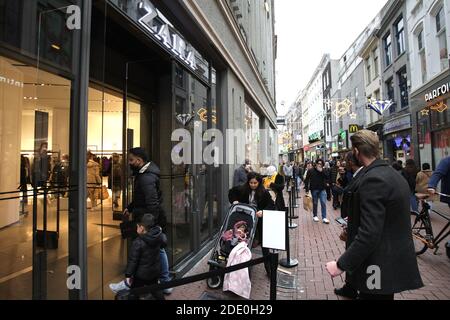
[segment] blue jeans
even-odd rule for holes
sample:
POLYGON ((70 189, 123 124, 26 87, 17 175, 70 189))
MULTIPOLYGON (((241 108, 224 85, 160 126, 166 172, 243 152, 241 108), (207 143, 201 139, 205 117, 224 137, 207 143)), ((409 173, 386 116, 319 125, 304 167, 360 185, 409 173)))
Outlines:
POLYGON ((296 180, 297 184, 297 189, 300 190, 301 188, 302 181, 300 177, 298 176, 296 177, 297 181, 296 180))
POLYGON ((317 217, 318 203, 320 197, 320 199, 322 215, 322 219, 324 219, 327 217, 326 206, 327 198, 327 194, 325 190, 312 190, 313 204, 313 215, 317 217))
POLYGON ((164 248, 160 249, 161 270, 160 281, 162 283, 171 281, 170 275, 169 272, 169 264, 167 254, 165 250, 164 248))

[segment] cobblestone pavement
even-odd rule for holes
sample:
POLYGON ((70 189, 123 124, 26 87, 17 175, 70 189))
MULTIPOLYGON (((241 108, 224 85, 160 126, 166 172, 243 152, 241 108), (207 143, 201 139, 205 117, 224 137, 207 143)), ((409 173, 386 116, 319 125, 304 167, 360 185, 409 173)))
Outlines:
MULTIPOLYGON (((294 289, 277 288, 277 299, 282 300, 340 300, 345 299, 334 295, 334 289, 343 286, 343 278, 338 277, 332 280, 325 269, 325 264, 329 261, 337 259, 344 252, 344 243, 339 238, 341 227, 333 220, 340 215, 339 211, 333 210, 331 202, 327 203, 328 216, 331 221, 330 225, 312 222, 312 214, 304 212, 302 205, 302 200, 298 199, 299 208, 295 210, 300 219, 294 221, 299 224, 298 228, 290 230, 291 257, 298 259, 299 264, 296 268, 288 269, 280 267, 279 275, 289 276, 289 272, 293 277, 295 284, 294 289)), ((401 300, 450 300, 450 260, 445 253, 445 242, 441 243, 440 255, 434 255, 431 249, 418 257, 419 267, 425 287, 419 290, 397 294, 395 298, 401 300)), ((225 293, 220 290, 209 290, 205 281, 195 283, 176 288, 172 294, 166 298, 170 300, 198 300, 206 293, 220 299, 236 300, 240 298, 231 293, 225 293)), ((254 266, 251 272, 252 285, 251 300, 268 300, 270 292, 269 282, 262 265, 254 266)), ((207 261, 208 255, 202 260, 186 275, 193 275, 208 271, 207 261)), ((443 218, 433 216, 432 220, 435 233, 445 225, 443 218)), ((438 211, 450 214, 449 208, 439 203, 434 206, 438 211)), ((256 249, 254 253, 254 257, 260 256, 260 250, 256 249)), ((280 256, 285 257, 284 253, 280 256)))

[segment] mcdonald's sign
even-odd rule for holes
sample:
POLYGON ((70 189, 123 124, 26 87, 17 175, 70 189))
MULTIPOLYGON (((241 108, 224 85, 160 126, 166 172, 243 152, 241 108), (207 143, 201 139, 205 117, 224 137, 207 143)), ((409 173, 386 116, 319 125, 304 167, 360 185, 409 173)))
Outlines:
POLYGON ((356 125, 357 124, 352 124, 350 125, 349 126, 349 133, 352 134, 356 133, 363 129, 362 126, 356 125))

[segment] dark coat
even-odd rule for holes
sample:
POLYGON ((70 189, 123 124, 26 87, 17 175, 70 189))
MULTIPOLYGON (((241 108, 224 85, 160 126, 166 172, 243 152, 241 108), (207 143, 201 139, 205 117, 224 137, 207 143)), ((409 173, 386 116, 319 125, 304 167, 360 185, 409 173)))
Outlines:
POLYGON ((346 218, 348 217, 348 213, 351 208, 351 202, 350 204, 352 194, 355 192, 355 188, 357 187, 359 178, 361 177, 361 170, 356 177, 352 177, 352 178, 346 187, 344 188, 343 193, 341 208, 341 216, 342 218, 346 218))
MULTIPOLYGON (((450 193, 450 157, 442 159, 437 168, 431 177, 428 184, 430 188, 436 189, 441 180, 441 193, 449 195, 450 193)), ((450 197, 441 197, 441 202, 447 203, 450 205, 450 197)))
POLYGON ((244 167, 245 166, 241 166, 235 170, 234 174, 233 183, 233 187, 235 187, 243 185, 246 183, 247 183, 247 172, 244 167))
POLYGON ((275 179, 275 182, 270 185, 270 188, 274 191, 276 195, 275 206, 278 211, 285 211, 286 207, 284 198, 283 191, 285 187, 285 180, 283 176, 279 174, 278 173, 275 179))
POLYGON ((133 220, 137 223, 144 214, 151 214, 155 217, 157 224, 163 228, 166 226, 166 216, 162 206, 162 194, 160 190, 160 171, 157 165, 152 162, 144 173, 136 173, 134 179, 133 200, 127 207, 130 212, 133 213, 133 220))
POLYGON ((338 267, 347 272, 347 280, 353 287, 362 292, 376 294, 392 294, 424 287, 418 268, 411 230, 410 205, 410 194, 408 185, 402 176, 382 160, 377 160, 367 168, 360 172, 353 191, 349 196, 347 250, 338 261, 338 267), (372 282, 370 278, 373 274, 369 266, 376 266, 380 268, 381 274, 381 289, 370 290, 367 285, 372 282))
POLYGON ((167 243, 167 238, 160 227, 153 227, 152 229, 143 235, 138 236, 133 242, 130 252, 127 266, 125 274, 127 278, 135 277, 141 280, 148 281, 158 279, 161 271, 160 252, 161 247, 165 247, 167 243))
POLYGON ((410 189, 410 193, 415 193, 417 172, 409 173, 405 170, 407 169, 402 169, 401 174, 404 177, 408 184, 410 189))
MULTIPOLYGON (((244 204, 249 204, 249 198, 250 194, 247 189, 244 184, 244 186, 236 187, 232 188, 229 192, 229 199, 230 203, 237 201, 244 204)), ((270 191, 264 190, 261 197, 255 196, 257 205, 257 211, 268 210, 276 210, 275 205, 269 192, 270 191)), ((262 228, 263 218, 258 220, 257 229, 255 237, 260 243, 262 240, 262 228)))
POLYGON ((313 168, 308 171, 305 181, 305 188, 307 192, 310 190, 325 190, 326 188, 326 184, 329 183, 329 179, 328 179, 326 174, 325 171, 319 172, 317 169, 313 168))

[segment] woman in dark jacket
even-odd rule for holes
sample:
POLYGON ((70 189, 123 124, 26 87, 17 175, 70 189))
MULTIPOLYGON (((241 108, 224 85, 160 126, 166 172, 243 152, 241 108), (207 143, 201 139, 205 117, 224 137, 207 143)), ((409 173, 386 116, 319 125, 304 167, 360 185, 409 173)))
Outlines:
MULTIPOLYGON (((263 222, 262 213, 263 210, 275 210, 275 205, 268 190, 265 189, 263 185, 263 179, 259 174, 252 172, 247 175, 248 180, 246 184, 232 188, 229 192, 229 201, 233 204, 241 203, 254 205, 258 209, 257 215, 259 219, 257 225, 255 239, 258 243, 262 243, 262 226, 263 222)), ((265 264, 266 271, 269 276, 270 273, 270 262, 266 261, 265 264)), ((268 256, 270 250, 262 247, 262 252, 264 257, 268 256)))
POLYGON ((415 161, 411 159, 406 160, 406 164, 405 168, 401 171, 402 176, 405 178, 408 183, 410 190, 410 196, 411 210, 417 212, 418 210, 418 203, 415 195, 416 185, 416 180, 418 172, 418 170, 416 166, 415 161))
POLYGON ((275 179, 275 182, 270 185, 270 188, 274 191, 276 195, 275 206, 278 211, 284 211, 286 210, 286 206, 284 198, 283 191, 285 187, 285 178, 282 172, 282 170, 280 170, 277 175, 275 179))

